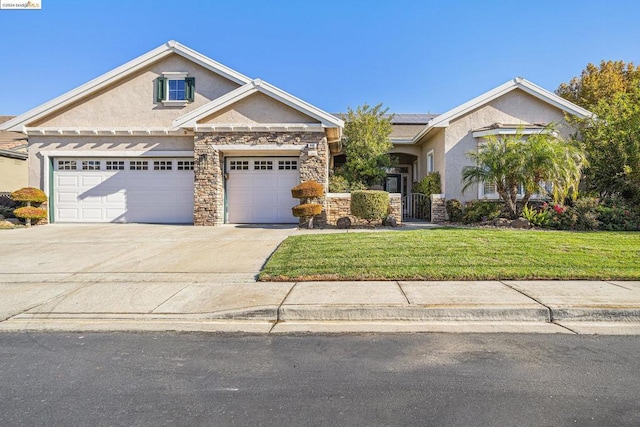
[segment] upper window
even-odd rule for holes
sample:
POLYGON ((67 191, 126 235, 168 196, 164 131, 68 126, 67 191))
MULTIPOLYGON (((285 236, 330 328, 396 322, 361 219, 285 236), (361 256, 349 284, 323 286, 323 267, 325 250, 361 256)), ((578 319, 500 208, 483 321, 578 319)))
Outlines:
POLYGON ((164 72, 162 76, 156 79, 155 96, 157 102, 161 102, 166 105, 174 105, 182 106, 189 102, 193 102, 195 98, 195 78, 189 77, 187 72, 164 72))

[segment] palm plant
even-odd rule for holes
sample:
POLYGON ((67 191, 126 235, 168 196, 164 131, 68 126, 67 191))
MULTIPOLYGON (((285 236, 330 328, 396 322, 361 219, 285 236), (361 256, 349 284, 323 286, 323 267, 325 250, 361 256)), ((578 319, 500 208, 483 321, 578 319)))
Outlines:
POLYGON ((466 167, 462 171, 463 192, 474 184, 495 183, 497 193, 504 202, 511 217, 516 218, 520 216, 522 207, 526 205, 532 196, 537 193, 545 194, 546 190, 542 184, 549 181, 552 185, 554 201, 563 200, 571 191, 575 196, 580 179, 582 168, 586 161, 583 151, 578 147, 570 144, 557 137, 550 127, 539 133, 524 139, 521 128, 514 135, 496 136, 488 136, 477 151, 467 153, 468 157, 475 165, 466 167), (518 205, 519 185, 523 185, 524 193, 520 205, 518 205))

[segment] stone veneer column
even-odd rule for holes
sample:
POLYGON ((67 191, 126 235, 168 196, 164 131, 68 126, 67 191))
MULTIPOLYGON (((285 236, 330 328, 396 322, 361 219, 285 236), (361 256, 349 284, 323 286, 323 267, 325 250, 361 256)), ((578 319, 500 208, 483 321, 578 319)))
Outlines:
MULTIPOLYGON (((300 181, 315 180, 323 184, 326 192, 328 185, 328 146, 324 132, 208 132, 196 134, 194 139, 195 173, 194 206, 194 225, 219 225, 224 223, 224 157, 222 151, 214 148, 226 145, 249 145, 260 151, 260 145, 276 145, 281 146, 283 151, 292 146, 298 146, 301 150, 299 160, 300 181), (316 144, 316 148, 308 148, 308 144, 316 144)), ((281 155, 275 150, 271 156, 276 157, 281 155)), ((247 150, 246 156, 252 156, 251 150, 247 150)), ((325 203, 322 199, 318 203, 325 203)))
POLYGON ((443 223, 446 219, 446 212, 445 199, 444 194, 431 194, 431 223, 443 223))

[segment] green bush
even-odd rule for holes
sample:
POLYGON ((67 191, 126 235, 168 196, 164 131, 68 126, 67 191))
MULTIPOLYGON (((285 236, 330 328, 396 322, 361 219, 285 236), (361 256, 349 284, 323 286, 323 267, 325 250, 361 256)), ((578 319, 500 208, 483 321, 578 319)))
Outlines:
POLYGON ((628 206, 624 199, 607 199, 596 209, 597 213, 597 218, 600 223, 599 227, 601 230, 614 231, 635 231, 640 230, 640 209, 636 206, 628 206))
POLYGON ((433 194, 441 194, 441 180, 439 172, 434 172, 426 175, 423 179, 419 181, 414 183, 412 188, 414 193, 418 193, 423 194, 429 196, 433 194))
POLYGON ((12 208, 4 206, 0 206, 0 215, 4 216, 6 218, 13 218, 15 217, 14 212, 14 208, 12 208))
POLYGON ((341 175, 332 175, 329 179, 329 192, 338 193, 347 193, 353 191, 361 190, 365 190, 366 186, 362 183, 358 182, 349 183, 346 178, 341 175))
POLYGON ((572 230, 589 231, 598 229, 600 225, 598 218, 599 200, 591 197, 587 197, 574 201, 573 205, 567 206, 558 205, 548 206, 546 209, 550 217, 550 226, 557 229, 566 230, 572 230))
POLYGON ((522 217, 528 220, 531 225, 539 227, 544 227, 548 225, 550 221, 550 214, 546 209, 539 210, 532 208, 528 206, 524 206, 522 212, 522 217))
POLYGON ((382 220, 388 214, 389 208, 389 193, 384 191, 372 190, 360 190, 356 191, 352 191, 350 204, 351 214, 359 218, 364 219, 370 222, 374 220, 382 220))
POLYGON ((29 206, 24 206, 26 207, 21 207, 14 210, 14 215, 19 218, 24 219, 31 219, 36 220, 43 219, 47 217, 47 211, 43 209, 29 206))
POLYGON ((463 215, 463 207, 461 203, 456 199, 452 199, 445 202, 445 208, 450 222, 461 222, 463 215))
POLYGON ((502 204, 503 203, 485 200, 480 200, 476 201, 470 201, 465 204, 462 219, 463 223, 468 224, 491 220, 500 216, 503 207, 502 204))

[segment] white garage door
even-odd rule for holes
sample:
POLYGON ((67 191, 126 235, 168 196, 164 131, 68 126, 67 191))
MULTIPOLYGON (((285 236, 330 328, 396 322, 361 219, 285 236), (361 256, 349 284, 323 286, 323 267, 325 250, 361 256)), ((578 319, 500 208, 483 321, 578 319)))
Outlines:
POLYGON ((298 199, 293 199, 291 195, 291 188, 300 183, 298 164, 298 158, 254 157, 256 158, 227 158, 226 169, 228 176, 226 183, 227 205, 227 222, 232 223, 296 223, 297 219, 291 214, 291 208, 299 203, 298 199))
POLYGON ((194 203, 194 162, 192 158, 135 158, 127 159, 105 158, 55 158, 53 176, 53 209, 55 222, 131 222, 154 223, 192 223, 194 203))

